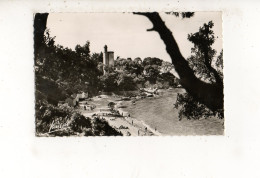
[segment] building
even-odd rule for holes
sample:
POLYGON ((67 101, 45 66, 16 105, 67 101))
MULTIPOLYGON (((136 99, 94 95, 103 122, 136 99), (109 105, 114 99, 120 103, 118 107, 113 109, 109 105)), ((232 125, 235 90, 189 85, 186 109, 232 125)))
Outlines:
POLYGON ((88 92, 86 93, 82 92, 81 94, 77 94, 75 98, 77 101, 81 101, 87 99, 88 97, 88 92))
POLYGON ((70 97, 65 100, 65 103, 69 104, 68 105, 68 106, 73 107, 77 106, 79 102, 85 100, 87 97, 88 99, 88 93, 81 92, 83 93, 79 94, 74 94, 70 96, 70 97))
POLYGON ((114 52, 112 51, 107 51, 107 45, 104 46, 104 51, 103 64, 110 67, 113 66, 114 66, 114 52))

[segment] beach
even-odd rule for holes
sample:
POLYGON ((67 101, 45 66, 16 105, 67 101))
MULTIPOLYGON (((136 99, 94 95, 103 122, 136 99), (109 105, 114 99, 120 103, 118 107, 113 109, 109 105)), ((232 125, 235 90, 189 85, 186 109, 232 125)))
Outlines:
POLYGON ((80 109, 80 111, 84 116, 92 118, 94 114, 95 115, 105 119, 110 125, 119 131, 125 136, 146 136, 173 135, 224 135, 224 120, 219 119, 215 117, 211 117, 206 119, 194 120, 190 120, 184 119, 180 121, 178 115, 178 110, 173 107, 178 93, 183 92, 183 89, 174 89, 172 90, 160 90, 158 95, 151 97, 142 98, 134 97, 128 99, 121 99, 125 97, 117 95, 102 95, 96 96, 90 99, 91 100, 86 102, 91 105, 95 105, 94 109, 90 111, 85 111, 84 109, 80 109), (111 115, 111 112, 107 104, 111 102, 115 103, 114 109, 120 113, 120 117, 111 115))
POLYGON ((86 103, 91 104, 97 106, 92 110, 84 110, 82 107, 79 111, 86 117, 92 118, 97 117, 104 118, 109 124, 111 126, 119 131, 125 136, 157 136, 162 135, 161 133, 152 128, 148 125, 144 123, 144 122, 131 117, 127 111, 122 108, 121 107, 122 101, 120 101, 121 96, 114 96, 100 95, 95 97, 91 98, 92 99, 86 103), (121 114, 118 116, 114 116, 107 105, 111 102, 113 102, 116 104, 114 110, 118 111, 121 114))
POLYGON ((198 120, 192 120, 194 119, 189 120, 185 118, 179 121, 179 109, 174 108, 174 104, 176 101, 178 93, 182 93, 185 92, 184 89, 179 88, 175 88, 170 90, 160 90, 157 96, 149 98, 149 97, 139 100, 134 105, 129 101, 123 101, 122 105, 127 107, 123 108, 129 113, 130 113, 132 117, 143 122, 148 125, 152 128, 156 127, 159 132, 163 135, 224 135, 224 119, 220 119, 216 117, 201 118, 198 120))

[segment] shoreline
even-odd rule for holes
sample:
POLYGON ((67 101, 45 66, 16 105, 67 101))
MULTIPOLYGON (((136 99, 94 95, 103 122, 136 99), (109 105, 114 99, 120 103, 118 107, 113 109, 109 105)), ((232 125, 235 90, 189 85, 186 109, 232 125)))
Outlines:
POLYGON ((138 129, 139 131, 139 136, 148 135, 158 136, 179 135, 223 135, 224 131, 223 121, 221 121, 215 117, 193 121, 183 120, 181 123, 178 118, 178 114, 176 110, 173 111, 172 108, 169 108, 169 102, 172 103, 172 97, 176 97, 176 94, 180 91, 160 91, 159 96, 154 98, 141 99, 134 97, 125 97, 117 95, 99 95, 91 98, 87 101, 86 105, 96 105, 95 109, 84 111, 82 107, 81 111, 83 115, 93 119, 93 113, 102 117, 107 121, 110 126, 114 128, 125 136, 129 135, 134 136, 138 136, 138 129), (107 106, 111 102, 115 103, 112 108, 120 113, 111 111, 111 108, 107 106), (163 111, 162 115, 158 112, 162 109, 163 111), (152 120, 154 119, 160 119, 158 120, 152 120), (172 113, 169 115, 168 113, 172 113))
MULTIPOLYGON (((126 119, 124 120, 130 124, 131 124, 132 120, 134 124, 133 125, 138 128, 144 133, 145 133, 145 128, 147 128, 147 132, 150 132, 150 135, 158 136, 162 136, 162 132, 161 134, 157 129, 156 132, 154 128, 153 130, 152 127, 147 124, 142 120, 138 120, 138 119, 131 117, 127 117, 127 116, 123 119, 126 119)), ((119 108, 118 110, 121 114, 122 112, 124 113, 128 113, 127 111, 122 108, 119 108)))
MULTIPOLYGON (((97 108, 96 111, 92 111, 88 112, 81 108, 81 109, 78 110, 86 117, 92 118, 96 117, 91 115, 95 114, 99 117, 103 118, 107 121, 109 125, 117 130, 123 134, 123 136, 159 136, 163 135, 158 131, 155 131, 155 129, 153 129, 147 124, 143 121, 142 120, 138 120, 132 117, 128 117, 128 112, 122 108, 117 107, 120 105, 122 101, 112 101, 116 104, 115 106, 115 110, 119 111, 120 115, 122 113, 121 117, 115 116, 111 116, 103 115, 102 108, 97 108)), ((106 99, 110 96, 101 95, 103 96, 99 95, 92 98, 94 102, 99 101, 103 99, 106 99), (102 96, 101 97, 101 98, 98 97, 102 96)), ((103 107, 99 104, 96 103, 96 106, 101 107, 103 107)), ((111 111, 107 111, 107 113, 112 113, 111 111)))

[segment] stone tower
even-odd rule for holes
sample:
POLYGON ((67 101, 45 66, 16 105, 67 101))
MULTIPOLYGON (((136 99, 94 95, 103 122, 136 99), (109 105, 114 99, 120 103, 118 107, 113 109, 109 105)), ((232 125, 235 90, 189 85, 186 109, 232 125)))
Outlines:
POLYGON ((107 45, 104 46, 104 51, 103 64, 104 64, 110 67, 110 66, 114 66, 114 52, 112 51, 107 51, 108 47, 107 49, 107 45))

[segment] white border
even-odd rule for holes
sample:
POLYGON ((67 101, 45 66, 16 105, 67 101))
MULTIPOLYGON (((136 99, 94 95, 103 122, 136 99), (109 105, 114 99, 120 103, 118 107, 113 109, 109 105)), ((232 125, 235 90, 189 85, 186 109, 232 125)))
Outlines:
POLYGON ((259 125, 259 103, 260 99, 258 82, 260 78, 258 72, 260 67, 258 49, 260 38, 258 21, 259 13, 257 1, 205 1, 201 0, 191 1, 121 1, 67 1, 35 1, 31 0, 9 1, 0 1, 0 39, 1 43, 0 62, 0 88, 1 100, 0 125, 1 147, 0 155, 1 159, 0 172, 1 177, 24 177, 28 178, 59 177, 130 177, 219 177, 260 177, 260 173, 257 168, 259 164, 259 143, 257 138, 259 125), (223 11, 223 21, 224 74, 225 88, 225 136, 202 136, 194 137, 190 136, 127 138, 102 137, 98 138, 35 138, 34 133, 34 100, 33 51, 32 47, 33 41, 33 12, 121 12, 123 11, 223 11))

